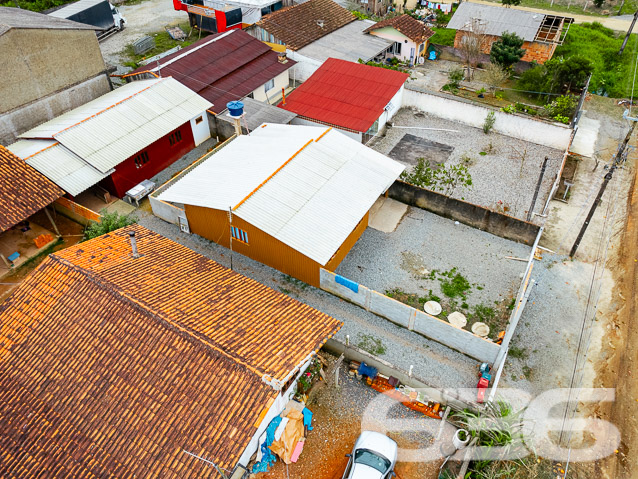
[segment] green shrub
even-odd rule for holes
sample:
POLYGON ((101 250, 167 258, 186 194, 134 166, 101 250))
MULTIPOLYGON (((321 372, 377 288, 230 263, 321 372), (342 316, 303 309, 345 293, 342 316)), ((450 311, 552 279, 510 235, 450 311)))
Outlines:
POLYGON ((448 72, 449 85, 454 88, 458 88, 460 83, 464 78, 464 72, 462 68, 457 68, 448 72))
POLYGON ((92 222, 85 228, 83 241, 89 240, 124 227, 128 226, 137 222, 136 218, 126 215, 122 215, 117 212, 110 213, 103 209, 101 213, 102 217, 100 222, 92 222))
POLYGON ((571 118, 575 111, 577 104, 577 98, 573 96, 569 95, 563 95, 555 99, 549 104, 545 106, 545 110, 546 109, 550 116, 554 117, 559 116, 571 118))
MULTIPOLYGON (((485 134, 488 134, 492 129, 496 120, 494 111, 490 111, 487 115, 484 122, 483 126, 483 130, 485 134)), ((484 152, 479 153, 483 155, 487 154, 484 152)))
POLYGON ((506 112, 504 113, 512 114, 516 112, 516 107, 513 105, 511 104, 501 108, 501 111, 506 112))

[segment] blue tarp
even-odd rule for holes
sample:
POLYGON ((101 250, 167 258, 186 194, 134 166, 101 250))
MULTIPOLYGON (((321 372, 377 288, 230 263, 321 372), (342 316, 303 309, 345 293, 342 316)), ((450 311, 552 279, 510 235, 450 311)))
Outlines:
POLYGON ((359 374, 364 375, 372 379, 376 378, 377 374, 377 369, 373 367, 368 365, 364 362, 362 362, 359 367, 358 372, 359 374))
POLYGON ((313 414, 308 408, 304 408, 302 411, 303 417, 303 425, 308 427, 308 431, 312 431, 314 429, 311 425, 313 414))
POLYGON ((352 290, 353 292, 358 293, 358 288, 359 284, 353 281, 339 275, 335 275, 335 282, 344 286, 352 290))
POLYGON ((276 462, 276 458, 272 453, 269 447, 274 441, 275 432, 282 420, 281 416, 276 416, 270 423, 266 431, 266 439, 261 446, 261 450, 263 454, 261 461, 254 464, 250 473, 266 472, 273 463, 276 462))

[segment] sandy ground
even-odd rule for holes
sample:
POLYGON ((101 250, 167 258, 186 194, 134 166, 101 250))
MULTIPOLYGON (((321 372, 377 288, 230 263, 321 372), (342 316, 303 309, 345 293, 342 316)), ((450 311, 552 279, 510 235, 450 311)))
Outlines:
MULTIPOLYGON (((581 405, 580 413, 609 420, 617 426, 622 436, 622 442, 616 453, 595 463, 574 462, 570 465, 574 474, 590 477, 619 478, 636 477, 636 457, 631 452, 636 448, 636 423, 635 412, 638 393, 633 368, 636 358, 635 346, 638 334, 632 322, 635 310, 635 286, 637 258, 635 220, 637 199, 634 194, 636 151, 631 149, 626 165, 615 173, 574 259, 570 260, 567 255, 598 190, 605 172, 602 166, 610 161, 628 126, 621 120, 622 110, 607 99, 595 98, 587 105, 587 117, 601 121, 601 129, 597 143, 595 159, 585 159, 580 162, 573 191, 568 203, 551 201, 548 221, 541 245, 556 251, 556 255, 546 253, 542 262, 537 263, 533 277, 539 281, 521 320, 512 344, 519 350, 517 357, 510 355, 502 386, 522 388, 534 394, 556 387, 569 387, 577 357, 575 387, 616 387, 616 402, 581 405), (597 308, 587 310, 589 294, 597 308), (581 338, 581 327, 585 317, 585 326, 581 338)), ((579 448, 579 438, 575 436, 574 447, 579 448)))
POLYGON ((166 27, 173 26, 179 23, 188 21, 187 12, 174 10, 172 0, 148 0, 136 5, 118 7, 128 22, 124 30, 112 36, 99 44, 105 61, 110 66, 117 66, 123 61, 121 53, 128 45, 150 33, 160 31, 166 27))
MULTIPOLYGON (((362 380, 349 377, 345 363, 340 370, 340 388, 336 389, 324 382, 317 383, 313 388, 307 406, 313 413, 313 430, 308 432, 304 449, 297 463, 286 466, 281 460, 277 461, 269 471, 251 476, 257 479, 341 479, 348 460, 344 455, 350 453, 357 438, 363 430, 375 430, 386 433, 382 414, 378 414, 379 405, 372 403, 380 394, 364 384, 362 380), (373 416, 373 421, 363 420, 367 410, 368 417, 373 416)), ((435 479, 438 475, 438 468, 442 460, 411 462, 412 451, 421 448, 428 448, 433 444, 440 422, 413 411, 397 403, 388 412, 391 418, 410 422, 410 430, 398 431, 387 431, 387 435, 398 443, 400 449, 397 465, 395 471, 400 479, 435 479)), ((443 440, 449 441, 448 429, 444 430, 443 440)), ((337 358, 328 356, 332 362, 337 358)))

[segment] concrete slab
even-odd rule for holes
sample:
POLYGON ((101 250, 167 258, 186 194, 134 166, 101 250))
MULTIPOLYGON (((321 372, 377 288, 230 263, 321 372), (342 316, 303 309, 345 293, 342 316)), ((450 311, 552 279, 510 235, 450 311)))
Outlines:
POLYGON ((107 212, 111 213, 113 212, 117 212, 123 215, 128 215, 135 211, 136 207, 128 203, 118 199, 109 205, 105 208, 107 212))
MULTIPOLYGON (((407 132, 388 154, 391 158, 410 165, 417 165, 418 159, 423 158, 432 166, 442 164, 446 162, 454 150, 454 147, 445 144, 419 137, 407 132)), ((414 115, 422 118, 426 116, 422 113, 417 113, 414 115)))
POLYGON ((390 233, 394 231, 406 213, 409 206, 390 198, 380 197, 373 206, 370 211, 369 226, 372 228, 385 233, 390 233))
POLYGON ((572 153, 589 158, 592 158, 595 152, 595 145, 597 140, 600 127, 600 121, 584 117, 582 117, 578 125, 578 128, 570 149, 570 153, 572 153))

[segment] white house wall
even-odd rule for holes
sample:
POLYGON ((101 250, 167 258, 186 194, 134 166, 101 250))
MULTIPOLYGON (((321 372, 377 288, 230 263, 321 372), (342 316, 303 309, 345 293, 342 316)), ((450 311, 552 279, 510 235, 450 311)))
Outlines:
MULTIPOLYGON (((322 123, 312 121, 299 117, 297 117, 292 120, 291 124, 296 125, 315 126, 327 126, 322 123)), ((332 128, 360 142, 362 141, 362 133, 356 133, 338 128, 334 127, 332 128)))
POLYGON ((296 82, 305 82, 310 76, 316 72, 319 67, 323 64, 323 62, 300 54, 294 51, 286 50, 287 57, 297 62, 297 63, 293 68, 289 69, 289 75, 290 79, 296 82))
POLYGON ((284 71, 278 75, 274 78, 274 87, 270 89, 266 92, 264 84, 252 92, 254 100, 272 104, 274 99, 281 97, 281 92, 282 88, 288 88, 289 84, 289 75, 288 71, 284 71))
POLYGON ((197 116, 190 120, 190 125, 192 130, 195 146, 198 146, 205 141, 211 137, 211 134, 207 114, 208 113, 204 111, 203 113, 197 116))
POLYGON ((445 119, 462 123, 481 129, 488 113, 493 111, 496 119, 493 131, 512 137, 565 151, 570 143, 572 130, 566 125, 541 121, 513 114, 508 114, 465 101, 457 100, 452 97, 448 98, 441 94, 418 90, 418 87, 411 86, 405 90, 403 97, 403 106, 416 108, 426 113, 445 119))
POLYGON ((379 119, 379 132, 386 124, 400 109, 402 107, 403 101, 404 85, 402 85, 398 92, 394 95, 390 101, 390 108, 383 113, 379 119))
POLYGON ((260 446, 259 439, 261 435, 265 432, 272 419, 281 414, 288 402, 293 397, 295 390, 297 381, 301 375, 308 367, 310 365, 311 359, 309 359, 300 369, 297 374, 295 380, 289 388, 284 392, 279 394, 269 409, 250 442, 242 454, 238 462, 245 468, 253 455, 257 452, 260 446))

